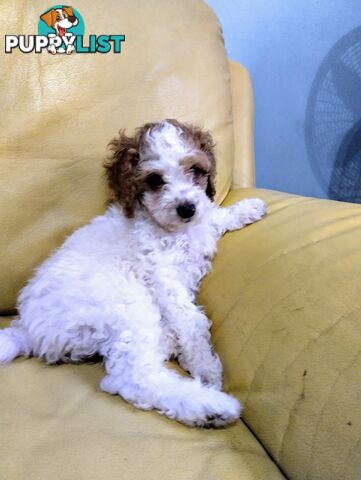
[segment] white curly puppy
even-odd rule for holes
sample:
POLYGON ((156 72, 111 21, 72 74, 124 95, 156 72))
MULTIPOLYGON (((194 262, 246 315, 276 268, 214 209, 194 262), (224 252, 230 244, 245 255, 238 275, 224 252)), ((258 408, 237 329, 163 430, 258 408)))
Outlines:
POLYGON ((20 355, 40 357, 49 363, 78 361, 98 353, 103 356, 106 374, 100 385, 103 390, 121 397, 141 409, 155 409, 160 413, 190 426, 221 427, 239 418, 241 407, 238 401, 222 391, 222 365, 210 343, 210 321, 194 301, 201 278, 209 271, 217 240, 227 231, 237 229, 260 219, 265 213, 265 205, 260 199, 245 199, 227 208, 219 208, 213 203, 215 170, 214 145, 210 134, 196 127, 173 120, 166 120, 158 123, 150 123, 137 130, 135 137, 127 137, 123 132, 111 142, 113 156, 105 165, 108 183, 117 200, 107 211, 76 231, 38 269, 33 277, 20 293, 18 300, 19 318, 13 321, 10 327, 0 331, 0 362, 8 362, 20 355), (165 361, 176 357, 181 367, 190 373, 193 378, 182 376, 166 367, 165 361))

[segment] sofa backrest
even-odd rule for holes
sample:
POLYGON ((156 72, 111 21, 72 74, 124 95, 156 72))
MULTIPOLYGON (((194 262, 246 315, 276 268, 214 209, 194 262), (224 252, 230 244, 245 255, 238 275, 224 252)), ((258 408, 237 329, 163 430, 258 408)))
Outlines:
MULTIPOLYGON (((75 7, 85 24, 84 47, 89 45, 89 35, 125 35, 125 41, 120 42, 122 53, 74 53, 70 54, 24 53, 15 48, 9 53, 1 52, 0 129, 0 311, 14 307, 16 295, 35 267, 75 229, 104 210, 109 194, 105 187, 102 168, 108 142, 123 127, 130 133, 145 122, 168 118, 194 122, 211 130, 217 143, 216 151, 218 159, 217 200, 221 201, 227 193, 231 182, 234 148, 228 64, 218 21, 209 7, 201 1, 167 0, 110 0, 103 2, 92 0, 77 0, 75 7)), ((48 26, 39 17, 51 6, 47 1, 17 2, 6 0, 0 10, 1 36, 38 34, 38 23, 43 30, 48 26)))

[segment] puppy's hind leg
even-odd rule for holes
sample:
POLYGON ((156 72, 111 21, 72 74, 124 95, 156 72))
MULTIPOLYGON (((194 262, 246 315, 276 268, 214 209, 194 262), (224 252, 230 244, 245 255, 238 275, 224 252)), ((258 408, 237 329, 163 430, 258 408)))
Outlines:
POLYGON ((189 426, 214 427, 221 427, 236 420, 240 414, 240 405, 236 399, 209 386, 204 386, 200 381, 183 377, 173 371, 166 368, 164 364, 164 359, 160 353, 152 330, 148 335, 138 332, 138 336, 134 337, 130 331, 122 333, 116 341, 104 353, 106 370, 107 374, 100 385, 103 390, 112 394, 117 394, 135 406, 144 410, 156 409, 159 413, 181 422, 189 426))

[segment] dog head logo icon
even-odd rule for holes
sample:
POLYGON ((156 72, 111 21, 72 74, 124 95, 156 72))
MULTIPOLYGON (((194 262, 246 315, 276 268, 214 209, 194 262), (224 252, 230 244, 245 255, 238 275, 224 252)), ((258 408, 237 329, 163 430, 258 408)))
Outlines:
POLYGON ((53 40, 49 44, 47 49, 51 54, 62 53, 71 54, 76 48, 76 35, 84 35, 84 23, 79 13, 72 6, 56 5, 47 10, 40 16, 39 25, 39 34, 44 35, 53 40))
POLYGON ((78 20, 73 11, 73 7, 63 6, 59 8, 53 8, 40 16, 41 20, 43 20, 47 25, 49 27, 53 28, 58 36, 64 36, 68 29, 72 28, 78 24, 78 20))

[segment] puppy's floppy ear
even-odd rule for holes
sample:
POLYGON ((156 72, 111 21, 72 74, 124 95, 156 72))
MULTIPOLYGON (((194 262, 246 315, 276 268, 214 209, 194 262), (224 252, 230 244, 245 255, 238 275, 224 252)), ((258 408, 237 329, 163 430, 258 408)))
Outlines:
POLYGON ((62 7, 64 11, 68 14, 68 16, 72 17, 74 16, 73 12, 73 8, 68 6, 64 6, 62 7))
POLYGON ((52 26, 53 23, 54 9, 52 9, 47 12, 41 15, 40 18, 42 20, 46 23, 48 27, 52 26))
POLYGON ((215 185, 216 169, 216 161, 214 151, 215 143, 211 134, 209 131, 192 126, 192 135, 196 141, 199 145, 200 149, 206 154, 210 162, 211 167, 210 167, 206 192, 207 195, 213 202, 216 191, 215 185))
POLYGON ((112 151, 112 155, 104 165, 108 185, 113 192, 115 197, 123 208, 125 215, 130 218, 134 216, 135 207, 138 200, 138 172, 139 156, 138 141, 137 137, 127 137, 122 129, 119 133, 119 137, 115 138, 110 142, 109 146, 112 151))

